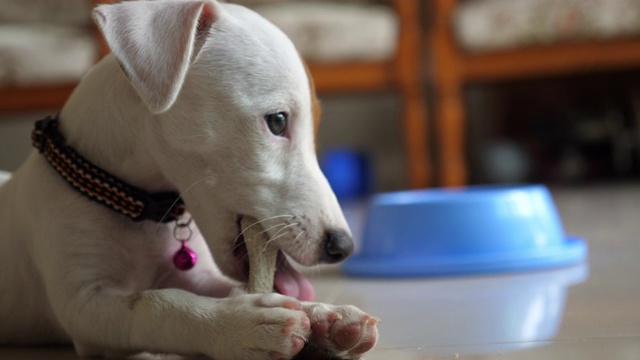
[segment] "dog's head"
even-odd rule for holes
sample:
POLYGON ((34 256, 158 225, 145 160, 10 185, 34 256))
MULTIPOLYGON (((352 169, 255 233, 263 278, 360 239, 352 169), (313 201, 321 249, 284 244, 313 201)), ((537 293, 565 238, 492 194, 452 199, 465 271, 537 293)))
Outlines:
POLYGON ((248 215, 260 220, 262 228, 269 234, 271 243, 303 265, 337 262, 347 257, 353 248, 349 230, 334 194, 319 168, 315 152, 314 119, 319 117, 312 81, 292 43, 281 31, 251 10, 210 0, 152 1, 128 2, 98 7, 94 15, 120 65, 143 102, 152 114, 148 141, 163 175, 182 192, 188 208, 193 215, 209 244, 219 267, 228 275, 241 279, 244 275, 233 248, 238 245, 239 218, 248 215))

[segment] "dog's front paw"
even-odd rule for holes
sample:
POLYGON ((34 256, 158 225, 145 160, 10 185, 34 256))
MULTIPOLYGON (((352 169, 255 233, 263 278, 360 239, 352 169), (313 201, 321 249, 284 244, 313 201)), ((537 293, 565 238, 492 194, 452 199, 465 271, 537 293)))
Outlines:
POLYGON ((244 294, 228 298, 229 304, 222 313, 217 314, 217 320, 226 322, 224 337, 224 341, 218 341, 219 345, 214 358, 235 359, 290 359, 301 351, 311 332, 310 321, 301 304, 297 299, 277 294, 255 295, 244 294))
POLYGON ((365 313, 356 307, 348 305, 336 306, 319 303, 305 303, 304 308, 311 321, 311 334, 309 342, 300 355, 307 359, 357 359, 373 348, 378 338, 377 325, 379 319, 365 313))

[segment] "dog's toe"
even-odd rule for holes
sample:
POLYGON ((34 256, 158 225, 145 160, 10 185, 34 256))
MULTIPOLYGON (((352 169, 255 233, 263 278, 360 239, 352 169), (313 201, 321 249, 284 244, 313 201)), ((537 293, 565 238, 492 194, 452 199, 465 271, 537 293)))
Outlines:
POLYGON ((350 359, 359 357, 373 348, 378 339, 377 326, 378 320, 364 313, 357 321, 353 322, 339 320, 333 326, 330 337, 331 345, 341 357, 350 359))
MULTIPOLYGON (((363 317, 363 322, 359 324, 353 324, 359 327, 360 332, 359 336, 356 332, 351 331, 347 336, 351 336, 352 340, 358 335, 358 339, 348 352, 350 357, 357 357, 371 350, 375 346, 378 337, 377 328, 377 323, 380 321, 376 318, 373 318, 367 315, 368 316, 363 317)), ((336 338, 336 344, 338 341, 336 338)))
POLYGON ((301 352, 314 358, 323 359, 356 359, 373 348, 378 338, 377 327, 379 320, 352 306, 333 306, 322 304, 312 304, 305 309, 311 318, 311 334, 309 338, 309 345, 301 352))

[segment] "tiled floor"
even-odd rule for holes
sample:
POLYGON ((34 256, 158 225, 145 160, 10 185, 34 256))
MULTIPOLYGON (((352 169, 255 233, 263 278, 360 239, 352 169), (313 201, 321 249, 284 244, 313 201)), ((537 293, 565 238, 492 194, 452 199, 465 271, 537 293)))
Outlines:
MULTIPOLYGON (((335 269, 327 269, 310 274, 320 301, 344 304, 354 304, 381 318, 379 344, 366 359, 372 360, 383 359, 401 360, 406 359, 492 359, 521 360, 558 359, 639 360, 640 354, 640 183, 553 190, 554 196, 564 221, 567 233, 580 235, 587 239, 590 250, 589 262, 579 266, 545 271, 494 276, 382 281, 345 278, 335 269)), ((63 360, 75 358, 71 349, 0 349, 0 359, 46 359, 63 360)))

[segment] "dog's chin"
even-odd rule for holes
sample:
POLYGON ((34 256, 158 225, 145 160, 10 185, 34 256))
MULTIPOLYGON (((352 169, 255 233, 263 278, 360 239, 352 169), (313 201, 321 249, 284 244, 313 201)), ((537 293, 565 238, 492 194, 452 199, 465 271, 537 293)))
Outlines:
MULTIPOLYGON (((290 258, 286 256, 283 250, 279 250, 277 255, 276 264, 276 272, 274 278, 273 291, 288 296, 294 297, 302 301, 312 301, 315 296, 314 288, 306 276, 302 274, 291 265, 290 258)), ((244 283, 248 282, 250 270, 250 265, 247 247, 239 226, 238 229, 239 234, 233 246, 234 270, 231 276, 244 283)))

